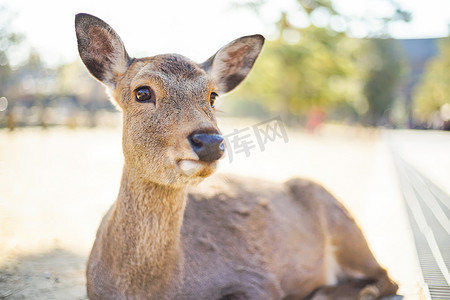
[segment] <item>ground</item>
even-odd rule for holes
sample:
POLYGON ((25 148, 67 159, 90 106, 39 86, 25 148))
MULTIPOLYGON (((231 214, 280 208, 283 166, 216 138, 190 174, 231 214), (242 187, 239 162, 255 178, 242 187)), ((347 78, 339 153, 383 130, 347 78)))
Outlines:
MULTIPOLYGON (((70 130, 62 128, 43 130, 36 128, 26 128, 10 132, 0 129, 0 299, 86 299, 84 271, 86 260, 101 218, 114 200, 118 190, 122 164, 120 128, 106 128, 70 130)), ((397 192, 392 182, 384 188, 385 172, 395 176, 386 161, 387 149, 382 145, 383 135, 378 130, 328 125, 315 134, 310 134, 298 129, 288 129, 284 136, 280 130, 284 128, 282 122, 275 126, 276 120, 266 124, 250 121, 226 120, 221 121, 223 132, 228 137, 230 155, 224 158, 220 167, 221 172, 236 173, 278 181, 282 181, 292 176, 303 176, 311 178, 323 184, 347 206, 361 225, 378 259, 399 283, 406 299, 418 299, 420 284, 417 273, 417 266, 402 203, 387 195, 390 191, 397 192), (268 134, 271 130, 261 131, 254 130, 272 124, 273 133, 279 133, 258 141, 257 132, 268 134), (243 148, 235 137, 238 129, 242 140, 253 147, 243 148), (384 193, 383 199, 378 197, 378 193, 384 193)))

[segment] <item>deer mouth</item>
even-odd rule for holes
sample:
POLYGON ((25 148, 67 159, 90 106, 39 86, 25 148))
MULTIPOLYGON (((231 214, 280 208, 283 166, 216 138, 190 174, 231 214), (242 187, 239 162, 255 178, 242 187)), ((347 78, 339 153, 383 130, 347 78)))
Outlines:
POLYGON ((177 165, 180 169, 181 173, 187 177, 202 177, 204 178, 210 176, 217 168, 218 161, 206 162, 198 160, 186 159, 181 159, 177 161, 177 165))

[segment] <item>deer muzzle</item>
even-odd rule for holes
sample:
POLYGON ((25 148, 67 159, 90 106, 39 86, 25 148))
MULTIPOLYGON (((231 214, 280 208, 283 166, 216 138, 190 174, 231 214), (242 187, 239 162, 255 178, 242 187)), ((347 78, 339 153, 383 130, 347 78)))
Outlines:
POLYGON ((199 160, 207 163, 216 161, 222 157, 225 151, 224 138, 221 134, 198 133, 190 134, 188 138, 192 150, 196 153, 199 158, 199 160))

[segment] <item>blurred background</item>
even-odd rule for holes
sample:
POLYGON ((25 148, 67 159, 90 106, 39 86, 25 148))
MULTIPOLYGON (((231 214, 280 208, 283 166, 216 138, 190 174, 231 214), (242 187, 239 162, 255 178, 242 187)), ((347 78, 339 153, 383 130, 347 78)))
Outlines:
POLYGON ((226 43, 244 34, 263 33, 268 40, 264 51, 247 81, 220 105, 220 109, 225 116, 252 117, 262 119, 279 114, 287 124, 294 126, 301 125, 311 129, 323 122, 332 122, 394 128, 450 129, 450 91, 448 87, 450 56, 449 20, 450 3, 444 0, 423 1, 389 0, 296 0, 216 1, 196 0, 186 3, 173 0, 160 2, 130 0, 122 8, 103 1, 89 2, 84 0, 66 3, 45 0, 38 2, 18 0, 0 3, 0 127, 13 128, 25 126, 40 126, 44 128, 59 125, 71 127, 117 124, 116 110, 108 101, 101 86, 90 77, 78 58, 73 23, 74 15, 79 12, 87 12, 103 18, 121 35, 131 55, 142 56, 175 52, 183 54, 199 62, 205 60, 226 43))
POLYGON ((221 160, 220 171, 279 181, 295 176, 304 176, 323 184, 350 210, 361 227, 376 257, 398 283, 404 300, 450 299, 450 108, 450 0, 220 0, 110 1, 0 0, 0 299, 87 299, 85 288, 85 264, 100 220, 117 196, 123 162, 121 147, 121 115, 109 101, 102 86, 89 75, 78 56, 74 25, 74 15, 81 12, 93 14, 110 24, 121 37, 131 56, 140 57, 164 53, 180 53, 198 62, 206 60, 221 47, 240 36, 261 33, 267 38, 265 47, 253 70, 241 86, 216 102, 219 125, 225 136, 241 131, 249 137, 249 153, 227 150, 228 158, 221 160), (262 147, 250 133, 264 125, 270 141, 262 147))

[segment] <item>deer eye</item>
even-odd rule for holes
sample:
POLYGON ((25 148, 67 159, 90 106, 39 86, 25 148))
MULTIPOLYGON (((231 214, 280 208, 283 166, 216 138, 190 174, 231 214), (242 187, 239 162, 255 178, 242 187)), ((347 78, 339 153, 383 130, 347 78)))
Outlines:
POLYGON ((214 92, 213 91, 210 95, 210 104, 213 109, 215 106, 215 102, 218 97, 218 94, 214 92))
POLYGON ((152 102, 154 103, 155 101, 155 96, 153 91, 150 87, 146 86, 142 87, 140 87, 135 90, 135 97, 137 102, 143 103, 152 102))

